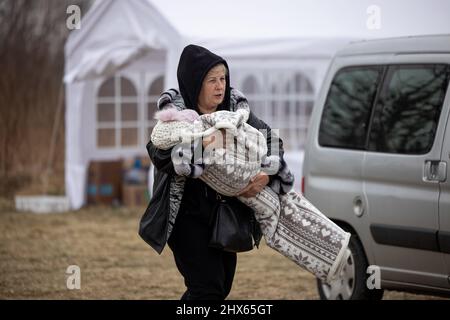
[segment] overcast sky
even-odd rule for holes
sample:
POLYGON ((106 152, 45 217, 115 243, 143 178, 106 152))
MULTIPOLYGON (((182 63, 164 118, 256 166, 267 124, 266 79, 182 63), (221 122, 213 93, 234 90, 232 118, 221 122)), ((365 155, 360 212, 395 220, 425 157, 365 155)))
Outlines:
POLYGON ((205 37, 241 37, 245 38, 286 37, 366 37, 387 37, 426 34, 450 34, 450 0, 316 0, 312 1, 300 0, 224 0, 220 1, 202 0, 147 0, 154 4, 158 9, 174 23, 177 29, 188 36, 205 37))

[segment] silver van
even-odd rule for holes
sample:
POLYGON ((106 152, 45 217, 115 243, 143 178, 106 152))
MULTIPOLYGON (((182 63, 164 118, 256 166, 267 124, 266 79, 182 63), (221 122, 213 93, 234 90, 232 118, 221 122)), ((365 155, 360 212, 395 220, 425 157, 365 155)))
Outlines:
POLYGON ((382 299, 383 289, 450 295, 450 184, 448 170, 450 159, 450 126, 449 121, 450 99, 450 35, 397 38, 355 42, 338 52, 332 61, 313 110, 305 152, 302 183, 305 196, 325 214, 353 234, 350 244, 351 255, 338 281, 328 284, 317 282, 321 299, 382 299))

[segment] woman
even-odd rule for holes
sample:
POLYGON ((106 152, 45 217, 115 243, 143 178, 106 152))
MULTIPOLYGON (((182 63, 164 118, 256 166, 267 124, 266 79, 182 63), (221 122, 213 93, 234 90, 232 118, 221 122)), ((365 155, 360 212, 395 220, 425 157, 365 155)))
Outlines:
MULTIPOLYGON (((150 157, 156 169, 154 184, 154 194, 144 215, 141 220, 139 235, 160 254, 167 242, 173 252, 177 268, 184 278, 187 289, 181 298, 188 300, 207 299, 222 300, 227 297, 231 289, 236 267, 236 254, 208 247, 211 215, 216 204, 217 193, 202 181, 195 178, 195 169, 189 177, 176 175, 171 155, 173 150, 158 149, 149 141, 147 148, 150 157)), ((242 102, 243 97, 233 99, 230 85, 228 65, 224 59, 199 46, 189 45, 182 52, 178 67, 177 74, 180 91, 185 107, 196 110, 199 114, 206 114, 221 110, 232 110, 234 104, 242 102)), ((261 173, 239 194, 246 197, 253 197, 268 184, 276 180, 276 177, 261 173)), ((257 129, 267 130, 267 145, 272 146, 270 127, 251 113, 247 123, 257 129)), ((235 198, 231 198, 229 202, 236 210, 246 211, 251 210, 235 198)), ((283 156, 282 140, 279 140, 279 157, 283 156)), ((204 147, 212 140, 202 142, 204 147)), ((192 159, 193 162, 199 159, 192 159)))

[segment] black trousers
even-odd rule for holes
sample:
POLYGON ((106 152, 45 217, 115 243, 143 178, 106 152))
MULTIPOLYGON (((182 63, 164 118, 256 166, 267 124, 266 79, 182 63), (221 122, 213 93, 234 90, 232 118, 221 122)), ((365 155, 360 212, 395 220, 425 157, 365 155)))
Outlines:
POLYGON ((231 289, 236 268, 237 257, 236 253, 232 253, 208 247, 210 232, 210 228, 207 222, 197 216, 180 212, 177 217, 174 229, 168 241, 169 246, 173 252, 176 265, 184 280, 187 289, 180 300, 224 300, 228 295, 231 289))

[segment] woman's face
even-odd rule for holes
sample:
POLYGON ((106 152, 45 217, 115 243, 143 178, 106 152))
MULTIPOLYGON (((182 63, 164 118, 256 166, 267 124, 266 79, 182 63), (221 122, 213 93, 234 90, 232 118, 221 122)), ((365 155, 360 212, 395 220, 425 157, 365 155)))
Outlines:
POLYGON ((200 111, 205 114, 215 112, 219 104, 223 101, 225 93, 226 83, 226 70, 224 65, 220 64, 212 68, 207 74, 203 81, 201 90, 199 95, 198 102, 198 106, 200 111))

